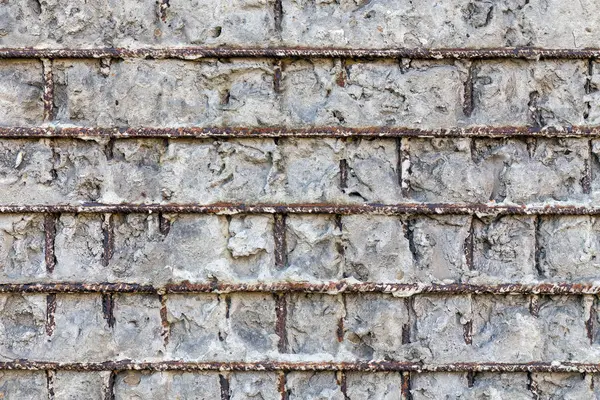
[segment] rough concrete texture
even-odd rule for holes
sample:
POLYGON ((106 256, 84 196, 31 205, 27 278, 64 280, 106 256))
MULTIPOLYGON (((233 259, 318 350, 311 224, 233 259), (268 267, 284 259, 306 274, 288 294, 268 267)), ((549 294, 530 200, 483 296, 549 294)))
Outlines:
POLYGON ((566 217, 558 219, 550 218, 544 218, 540 219, 539 242, 539 263, 540 273, 551 278, 569 281, 575 281, 587 279, 596 279, 599 265, 596 260, 598 249, 598 230, 596 218, 584 216, 582 217, 566 217))
POLYGON ((113 318, 114 318, 113 327, 110 326, 109 315, 103 311, 103 324, 111 329, 111 342, 114 347, 114 359, 134 359, 163 357, 165 351, 164 346, 163 329, 160 312, 161 302, 157 296, 145 295, 115 295, 113 299, 114 303, 113 318), (143 342, 143 346, 138 345, 143 342))
POLYGON ((0 144, 0 174, 3 184, 3 193, 5 204, 14 201, 17 197, 25 203, 46 202, 58 201, 57 190, 50 185, 54 178, 53 169, 53 158, 52 149, 48 140, 41 139, 30 141, 6 141, 0 144), (25 187, 30 195, 22 196, 25 187))
POLYGON ((3 281, 24 282, 28 280, 36 280, 44 278, 46 274, 45 255, 44 243, 45 237, 43 227, 43 218, 35 215, 20 215, 3 215, 0 219, 0 257, 3 261, 0 267, 0 275, 3 281))
POLYGON ((303 216, 292 215, 287 218, 287 258, 286 275, 297 276, 299 280, 335 280, 341 278, 343 261, 340 252, 341 246, 340 239, 341 233, 336 225, 334 217, 315 216, 311 215, 303 216))
MULTIPOLYGON (((595 74, 590 77, 587 62, 578 60, 550 60, 533 63, 526 61, 475 61, 471 63, 446 61, 412 61, 405 63, 395 61, 283 60, 278 68, 275 59, 207 59, 192 62, 173 60, 114 60, 110 63, 100 60, 67 60, 54 62, 55 90, 54 104, 58 122, 88 126, 271 126, 397 126, 428 129, 475 125, 559 126, 584 125, 594 120, 593 93, 595 74), (466 98, 467 87, 471 92, 470 100, 466 98)), ((41 111, 41 103, 32 101, 11 107, 4 124, 35 122, 41 111)), ((7 72, 6 84, 15 91, 23 78, 15 75, 15 62, 1 64, 7 72)))
POLYGON ((80 0, 25 1, 7 0, 1 9, 0 42, 1 46, 79 46, 84 47, 105 46, 176 45, 236 45, 257 46, 280 45, 384 48, 395 47, 462 47, 534 46, 568 48, 583 48, 597 45, 599 21, 593 11, 595 4, 592 0, 569 4, 556 0, 547 1, 505 0, 496 2, 460 0, 441 2, 431 0, 418 4, 407 0, 379 1, 364 3, 347 0, 341 2, 296 0, 283 0, 282 5, 283 13, 282 30, 279 34, 276 29, 274 1, 260 0, 166 2, 165 7, 151 0, 137 1, 121 1, 107 0, 91 3, 80 0), (571 24, 576 19, 580 22, 571 24))
POLYGON ((591 0, 580 2, 572 6, 558 0, 543 1, 539 0, 529 1, 525 0, 479 1, 460 0, 446 1, 428 0, 420 3, 405 0, 360 2, 348 0, 336 2, 329 1, 283 0, 285 43, 292 45, 334 46, 362 48, 424 47, 428 48, 451 47, 488 47, 521 46, 560 47, 572 48, 596 46, 598 20, 596 16, 591 15, 594 4, 591 0), (569 23, 575 18, 581 22, 576 25, 569 23))
POLYGON ((291 353, 313 355, 328 355, 335 356, 340 346, 339 333, 340 322, 344 314, 343 299, 338 296, 303 294, 291 294, 289 298, 289 304, 287 308, 288 318, 287 340, 291 353))
POLYGON ((0 305, 3 317, 0 321, 0 334, 2 338, 0 345, 2 350, 0 354, 4 360, 26 358, 36 358, 42 355, 44 343, 46 339, 45 325, 46 317, 46 295, 26 295, 14 294, 0 296, 0 305))
POLYGON ((413 260, 409 241, 404 234, 408 229, 407 223, 400 218, 391 218, 384 216, 372 216, 356 215, 342 217, 345 264, 344 275, 361 281, 376 281, 387 282, 402 281, 409 273, 413 260))
MULTIPOLYGON (((539 278, 535 260, 536 242, 536 230, 534 217, 508 216, 478 219, 474 218, 472 222, 473 226, 473 266, 471 282, 491 283, 502 282, 528 282, 539 278)), ((559 279, 556 275, 552 277, 559 279)))
POLYGON ((262 400, 279 399, 281 395, 278 389, 279 373, 269 373, 261 372, 257 373, 251 372, 247 372, 243 373, 234 373, 230 374, 230 384, 231 400, 242 400, 251 399, 262 400))
POLYGON ((145 371, 129 371, 118 374, 116 380, 114 390, 115 400, 140 399, 183 399, 206 400, 219 398, 220 394, 219 378, 218 374, 180 373, 163 372, 159 373, 149 373, 145 371))
POLYGON ((46 374, 43 372, 17 371, 2 371, 0 374, 0 397, 8 399, 21 399, 44 400, 48 400, 48 390, 46 386, 46 374))
POLYGON ((83 0, 70 0, 26 1, 6 0, 0 10, 0 46, 5 47, 27 46, 44 47, 131 47, 165 45, 255 45, 268 43, 274 32, 273 3, 268 0, 238 0, 231 2, 217 0, 203 1, 169 2, 164 7, 154 0, 130 1, 103 0, 91 3, 83 0))
MULTIPOLYGON (((597 139, 599 63, 576 52, 562 58, 518 59, 503 57, 417 59, 313 57, 233 57, 187 59, 134 57, 29 59, 11 57, 7 48, 67 49, 216 47, 220 49, 292 47, 367 49, 489 48, 520 45, 574 50, 598 46, 600 20, 593 1, 525 0, 370 0, 140 0, 0 0, 0 47, 7 58, 0 61, 0 133, 21 135, 31 127, 137 128, 249 128, 253 134, 236 138, 180 138, 153 131, 155 138, 65 137, 0 137, 0 205, 178 205, 236 204, 239 209, 254 204, 387 205, 418 203, 513 205, 595 205, 600 197, 600 143, 597 139), (263 133, 309 128, 316 134, 362 127, 375 137, 269 137, 263 133), (459 137, 414 137, 398 127, 452 133, 459 137), (593 136, 566 137, 567 129, 590 126, 593 136), (405 137, 376 137, 390 127, 405 137), (499 137, 484 138, 491 126, 499 137), (472 138, 462 128, 479 128, 472 138), (542 137, 550 129, 557 137, 542 137)), ((600 301, 595 294, 484 294, 467 285, 582 283, 598 291, 600 230, 597 215, 497 215, 493 213, 372 215, 350 207, 340 214, 306 214, 276 206, 268 213, 114 212, 40 212, 33 209, 0 213, 0 292, 9 284, 52 283, 124 283, 154 286, 149 293, 114 293, 103 289, 85 293, 23 293, 24 285, 0 296, 0 399, 190 399, 253 400, 600 399, 598 373, 470 372, 462 363, 549 363, 555 368, 572 363, 600 362, 600 301), (66 362, 292 362, 283 370, 162 371, 162 367, 122 370, 8 370, 15 360, 66 362), (458 366, 458 372, 346 371, 302 371, 303 362, 339 363, 365 361, 408 362, 424 366, 458 366), (315 285, 329 283, 329 293, 312 293, 288 289, 245 291, 235 284, 315 285), (220 293, 173 293, 168 289, 188 283, 235 286, 220 293), (356 292, 356 284, 389 290, 388 284, 411 284, 416 290, 387 293, 356 292), (468 293, 422 293, 419 289, 457 284, 468 293)))
POLYGON ((405 300, 377 294, 366 294, 360 297, 345 297, 346 309, 343 321, 344 335, 344 343, 350 352, 358 359, 404 359, 406 351, 403 341, 404 332, 409 323, 409 307, 405 300))
POLYGON ((291 62, 284 66, 283 85, 283 108, 290 113, 289 122, 293 125, 307 125, 327 126, 331 125, 354 126, 387 126, 394 125, 430 128, 439 128, 450 123, 456 123, 462 112, 460 101, 460 91, 456 90, 461 80, 458 70, 453 64, 444 62, 424 62, 414 61, 406 72, 397 61, 355 62, 346 62, 343 66, 331 61, 304 61, 291 62), (306 87, 307 90, 298 91, 298 87, 306 87))
POLYGON ((284 185, 286 193, 292 198, 304 198, 308 202, 319 202, 330 201, 340 197, 341 192, 340 181, 340 161, 342 157, 343 143, 339 140, 329 139, 319 140, 313 139, 305 140, 294 139, 281 142, 279 154, 273 158, 274 164, 284 169, 285 174, 273 175, 273 185, 284 185))
POLYGON ((287 375, 286 388, 290 400, 302 399, 315 400, 323 400, 327 399, 338 400, 343 400, 344 396, 336 379, 336 373, 330 373, 296 372, 292 372, 287 375))
POLYGON ((580 374, 538 374, 532 374, 533 381, 537 384, 541 395, 539 399, 592 399, 597 397, 597 393, 594 392, 593 376, 580 374))
POLYGON ((12 46, 30 46, 37 45, 41 47, 83 45, 109 46, 118 44, 118 40, 126 40, 131 44, 135 43, 134 37, 138 37, 142 40, 152 40, 152 25, 145 27, 146 23, 152 22, 154 2, 149 0, 141 1, 123 2, 108 0, 91 3, 82 0, 70 1, 59 0, 39 1, 10 1, 4 2, 2 10, 2 45, 7 47, 12 46))
POLYGON ((473 112, 469 121, 474 124, 503 126, 510 125, 561 126, 579 125, 585 123, 586 103, 586 81, 589 77, 587 62, 583 61, 542 61, 534 63, 528 63, 524 61, 510 61, 474 62, 471 67, 471 76, 473 88, 473 112))
POLYGON ((161 285, 170 281, 188 281, 204 282, 215 280, 229 281, 249 279, 275 279, 273 255, 272 216, 238 216, 190 215, 180 214, 174 215, 138 214, 116 215, 110 218, 114 240, 112 257, 106 262, 103 243, 104 235, 108 228, 105 217, 80 214, 76 216, 63 214, 59 221, 55 247, 58 260, 53 278, 58 279, 94 282, 115 281, 161 285))
POLYGON ((450 374, 432 373, 430 374, 418 374, 414 375, 412 394, 414 400, 426 400, 443 398, 452 399, 502 399, 506 398, 517 399, 532 399, 536 398, 528 388, 527 374, 500 374, 484 373, 476 374, 471 388, 467 383, 468 379, 465 374, 450 374))
POLYGON ((565 361, 593 362, 598 356, 597 340, 590 344, 587 322, 590 318, 589 306, 595 306, 593 299, 583 299, 571 296, 536 298, 537 309, 533 312, 529 296, 420 296, 414 299, 397 298, 381 294, 344 295, 300 294, 288 296, 286 341, 290 349, 278 349, 280 334, 276 330, 276 301, 271 295, 255 294, 210 295, 169 295, 165 297, 166 311, 164 318, 160 299, 155 295, 118 295, 113 297, 114 309, 108 311, 100 295, 57 295, 53 323, 49 326, 45 295, 2 295, 2 323, 0 330, 3 340, 2 354, 4 359, 19 358, 50 360, 60 357, 65 362, 100 361, 106 359, 160 360, 179 359, 197 361, 277 358, 286 353, 343 360, 383 360, 436 362, 441 363, 496 360, 500 362, 565 361))
POLYGON ((511 360, 515 362, 537 360, 543 358, 544 346, 544 338, 541 331, 540 320, 529 312, 529 299, 524 296, 511 296, 500 299, 496 299, 489 297, 475 297, 472 304, 473 320, 473 347, 482 354, 491 355, 500 362, 511 360))
POLYGON ((390 141, 378 139, 368 140, 355 139, 346 141, 344 159, 346 160, 347 174, 346 182, 341 186, 344 193, 356 201, 383 203, 392 203, 401 198, 401 185, 398 185, 399 177, 398 142, 395 147, 390 141))
MULTIPOLYGON (((90 126, 282 126, 397 126, 428 129, 475 125, 560 126, 593 124, 596 119, 595 100, 596 75, 583 60, 550 60, 533 63, 526 61, 484 61, 462 62, 413 60, 407 63, 391 61, 283 60, 278 68, 275 59, 206 59, 192 62, 172 60, 59 60, 54 62, 55 95, 53 100, 58 123, 90 126), (467 88, 472 95, 466 97, 467 88)), ((38 61, 1 61, 0 66, 2 88, 0 125, 31 125, 42 122, 42 66, 38 61)))
POLYGON ((364 373, 351 372, 346 373, 347 395, 348 399, 381 400, 401 400, 401 389, 402 383, 400 374, 391 372, 375 373, 364 373))
POLYGON ((482 357, 492 356, 500 362, 511 360, 531 361, 535 360, 580 359, 594 360, 598 357, 596 346, 592 346, 586 332, 586 321, 589 317, 586 313, 582 298, 558 297, 550 299, 539 299, 539 310, 535 316, 529 310, 530 299, 522 296, 513 296, 498 298, 483 296, 477 296, 472 299, 473 325, 473 348, 482 357))
POLYGON ((220 282, 314 282, 347 279, 364 282, 385 283, 460 283, 487 284, 553 282, 584 282, 597 280, 598 218, 590 216, 428 216, 398 216, 352 215, 339 217, 324 215, 288 215, 286 222, 284 264, 276 266, 273 215, 243 215, 225 216, 194 214, 115 214, 110 217, 103 215, 65 213, 56 218, 56 232, 53 249, 56 260, 52 273, 46 269, 43 220, 35 214, 6 215, 0 219, 0 248, 5 260, 0 266, 0 275, 5 283, 50 282, 120 282, 149 284, 160 287, 168 283, 187 281, 198 283, 220 282), (104 236, 110 234, 113 239, 107 243, 104 236))
POLYGON ((261 47, 277 43, 277 35, 275 27, 275 0, 236 0, 232 1, 212 0, 204 1, 171 2, 165 10, 163 24, 159 27, 162 41, 166 44, 183 44, 212 46, 221 45, 243 46, 250 44, 261 47))
POLYGON ((98 372, 89 372, 85 373, 70 371, 58 371, 54 373, 54 398, 58 400, 71 400, 78 399, 103 400, 108 387, 110 376, 110 372, 106 371, 98 372))
POLYGON ((588 77, 586 94, 585 99, 587 107, 587 113, 584 115, 590 123, 598 123, 600 120, 600 109, 598 106, 598 97, 600 94, 599 90, 600 76, 600 67, 597 62, 593 62, 588 65, 588 77))
MULTIPOLYGON (((433 128, 442 128, 450 122, 457 123, 462 114, 461 95, 462 78, 456 66, 447 62, 424 62, 414 61, 406 71, 396 62, 389 61, 365 62, 341 62, 314 60, 286 61, 282 64, 281 95, 277 93, 274 81, 276 61, 235 59, 191 62, 168 60, 157 61, 137 60, 115 61, 102 70, 100 61, 65 61, 56 63, 57 96, 55 102, 58 120, 64 123, 107 126, 171 126, 175 125, 234 126, 320 125, 365 126, 392 125, 433 128)), ((581 70, 581 81, 586 79, 581 70)), ((527 96, 515 100, 527 100, 527 96)))
POLYGON ((587 176, 587 163, 590 157, 589 142, 569 139, 538 139, 534 141, 519 140, 459 139, 411 139, 407 145, 407 150, 410 155, 409 175, 405 178, 412 198, 420 201, 443 202, 485 202, 490 201, 501 202, 530 203, 548 201, 582 200, 588 198, 583 189, 583 182, 587 176))
POLYGON ((444 216, 440 217, 423 217, 410 220, 406 233, 413 258, 415 269, 415 280, 442 282, 452 282, 459 281, 461 273, 467 268, 464 252, 464 242, 467 238, 469 226, 469 218, 462 216, 444 216))
POLYGON ((410 329, 410 335, 409 339, 413 348, 409 356, 413 359, 423 359, 433 362, 440 362, 465 361, 474 359, 471 346, 466 343, 465 336, 471 320, 472 303, 468 296, 455 296, 451 297, 437 296, 423 296, 414 299, 412 303, 408 303, 406 307, 409 312, 413 313, 410 329))
POLYGON ((55 252, 57 259, 55 271, 56 277, 67 280, 78 279, 94 279, 95 276, 107 274, 106 268, 103 267, 100 262, 104 252, 103 245, 102 218, 97 218, 90 216, 71 215, 67 214, 59 216, 57 226, 57 232, 55 240, 55 252), (84 240, 77 240, 78 237, 85 238, 84 240))
MULTIPOLYGON (((56 295, 55 330, 50 340, 45 340, 45 345, 40 354, 31 358, 46 359, 52 359, 58 357, 64 357, 74 362, 95 361, 101 361, 113 356, 114 352, 114 336, 103 315, 102 296, 94 295, 56 295)), ((136 348, 130 348, 129 351, 136 351, 136 348)), ((127 329, 125 325, 120 328, 127 329)), ((143 312, 143 307, 139 310, 143 312)))
POLYGON ((40 124, 43 120, 43 111, 42 94, 43 88, 42 63, 34 60, 32 61, 6 61, 4 60, 0 62, 0 116, 0 125, 14 126, 33 125, 40 124))
MULTIPOLYGON (((344 252, 344 276, 366 282, 432 282, 439 283, 464 282, 488 284, 501 283, 530 282, 541 279, 535 266, 535 237, 534 217, 524 217, 514 216, 471 218, 458 216, 401 218, 397 217, 355 215, 342 217, 344 252), (464 251, 470 236, 471 224, 473 230, 472 239, 473 243, 472 264, 467 260, 470 250, 464 251)), ((563 268, 572 269, 571 263, 562 263, 563 268)), ((561 280, 561 276, 545 276, 550 279, 561 280)))
MULTIPOLYGON (((272 294, 249 294, 245 296, 233 296, 225 298, 226 306, 227 330, 224 336, 229 358, 236 359, 241 356, 245 359, 263 359, 265 354, 276 354, 279 337, 275 330, 276 323, 275 300, 272 294)), ((253 384, 263 387, 266 383, 258 381, 253 384)))
POLYGON ((230 374, 229 384, 232 400, 244 400, 248 399, 265 400, 276 399, 280 398, 281 394, 278 389, 278 383, 280 378, 280 374, 273 372, 241 372, 230 374))
POLYGON ((223 352, 223 342, 226 329, 226 304, 216 295, 170 295, 168 299, 168 311, 167 318, 170 331, 168 345, 175 359, 217 359, 223 352))
POLYGON ((25 139, 0 139, 0 177, 6 189, 0 194, 0 204, 12 204, 17 196, 22 204, 79 204, 87 202, 113 203, 194 203, 207 204, 221 202, 266 203, 366 203, 394 204, 405 201, 450 202, 495 202, 534 203, 549 201, 588 201, 598 198, 598 174, 589 173, 598 156, 586 139, 464 139, 403 139, 400 147, 395 139, 345 141, 340 139, 280 139, 277 143, 272 139, 193 140, 125 139, 111 142, 107 140, 25 139), (398 151, 402 154, 402 171, 398 167, 398 151), (343 183, 341 169, 346 171, 343 183), (29 195, 22 196, 24 187, 29 195))
POLYGON ((112 126, 165 126, 198 124, 209 125, 272 125, 280 122, 281 115, 276 104, 276 97, 273 87, 273 62, 237 59, 229 61, 216 60, 193 62, 166 60, 159 62, 140 60, 113 61, 106 70, 101 69, 100 61, 66 61, 57 65, 58 112, 57 117, 61 122, 89 125, 112 126))
POLYGON ((160 233, 158 217, 131 214, 115 224, 115 254, 110 263, 118 280, 127 279, 135 280, 146 271, 156 275, 158 279, 152 279, 152 275, 148 275, 149 281, 164 281, 169 278, 177 280, 201 280, 217 279, 222 280, 242 278, 247 274, 258 279, 260 272, 268 267, 272 258, 272 238, 257 237, 255 241, 251 239, 253 226, 257 233, 269 230, 270 218, 261 216, 233 217, 229 223, 225 217, 209 216, 199 218, 191 215, 168 222, 171 228, 167 234, 160 233), (181 247, 183 251, 171 253, 171 257, 162 268, 157 268, 167 250, 181 247), (142 269, 138 271, 130 269, 132 264, 142 269), (205 265, 198 265, 198 260, 205 260, 205 265), (157 246, 152 246, 155 240, 157 246), (231 231, 231 238, 227 240, 231 231))
MULTIPOLYGON (((471 385, 466 374, 456 373, 411 373, 412 388, 411 393, 413 399, 428 400, 443 398, 452 399, 530 399, 534 398, 529 388, 531 379, 535 386, 540 399, 594 399, 598 394, 594 392, 591 375, 568 373, 553 374, 547 373, 533 373, 529 379, 525 373, 507 374, 479 373, 473 375, 471 385)), ((278 377, 277 373, 238 373, 220 374, 215 372, 197 373, 166 372, 154 373, 131 371, 118 374, 115 381, 115 399, 211 399, 220 398, 222 379, 228 379, 231 399, 249 399, 272 400, 279 399, 281 395, 276 389, 278 377)), ((397 400, 401 399, 401 373, 346 373, 346 398, 341 392, 339 376, 329 372, 316 373, 297 372, 286 374, 286 390, 290 397, 306 399, 397 400)), ((54 376, 54 391, 56 399, 76 399, 80 398, 101 399, 108 379, 108 372, 56 372, 54 376)), ((0 375, 0 391, 8 398, 47 399, 48 395, 45 386, 46 376, 45 372, 7 371, 0 375)))

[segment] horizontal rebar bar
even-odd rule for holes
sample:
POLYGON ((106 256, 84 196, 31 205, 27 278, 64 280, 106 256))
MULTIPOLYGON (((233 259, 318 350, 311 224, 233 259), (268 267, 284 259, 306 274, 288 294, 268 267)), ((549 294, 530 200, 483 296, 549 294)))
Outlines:
POLYGON ((497 203, 403 203, 386 205, 382 204, 349 204, 345 205, 320 203, 268 204, 218 203, 205 205, 197 204, 133 204, 129 203, 115 204, 90 203, 74 205, 0 205, 0 213, 180 213, 217 214, 225 215, 242 214, 274 214, 278 213, 293 214, 328 214, 351 215, 363 214, 378 215, 492 215, 596 215, 600 214, 600 205, 564 203, 548 203, 522 205, 497 203))
POLYGON ((279 361, 235 362, 197 362, 175 361, 137 362, 128 360, 116 361, 75 363, 22 360, 0 362, 0 370, 46 370, 79 371, 117 371, 136 370, 159 371, 362 371, 366 372, 389 371, 440 372, 506 372, 510 373, 527 372, 565 372, 600 373, 600 364, 595 363, 559 362, 503 363, 485 362, 476 362, 437 364, 426 364, 418 362, 386 361, 328 362, 311 361, 307 362, 279 361))
POLYGON ((427 138, 509 138, 513 137, 582 138, 600 138, 600 126, 533 127, 529 126, 481 126, 461 127, 442 129, 428 129, 401 127, 365 127, 361 128, 341 127, 319 127, 303 128, 269 127, 252 128, 242 127, 137 127, 133 128, 103 127, 43 126, 45 127, 0 127, 0 138, 29 138, 46 137, 69 138, 105 137, 114 138, 279 138, 291 137, 306 138, 343 138, 347 137, 390 138, 404 137, 427 138))
POLYGON ((236 283, 218 282, 194 283, 186 282, 170 283, 160 287, 147 284, 101 282, 103 283, 60 282, 0 284, 0 293, 157 293, 161 294, 259 292, 271 293, 288 292, 323 293, 328 294, 373 292, 378 293, 389 293, 398 296, 410 296, 420 294, 494 294, 498 295, 519 294, 563 295, 591 295, 600 294, 600 282, 571 283, 563 282, 544 282, 532 284, 511 283, 501 284, 462 284, 386 283, 339 281, 315 283, 303 282, 258 282, 236 283))
POLYGON ((479 59, 500 58, 523 59, 588 59, 600 56, 600 49, 596 48, 582 49, 558 49, 526 47, 480 48, 431 48, 361 49, 339 48, 282 47, 276 48, 188 47, 167 47, 163 48, 145 47, 143 48, 89 48, 85 49, 61 48, 52 49, 48 48, 0 48, 0 58, 131 58, 164 59, 168 58, 185 59, 251 57, 286 58, 388 58, 433 59, 479 59))

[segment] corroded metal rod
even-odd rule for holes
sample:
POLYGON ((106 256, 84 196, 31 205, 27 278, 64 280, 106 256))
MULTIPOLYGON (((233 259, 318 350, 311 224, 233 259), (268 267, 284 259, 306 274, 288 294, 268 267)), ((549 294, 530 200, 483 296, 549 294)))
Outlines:
POLYGON ((600 373, 600 364, 568 362, 561 363, 555 362, 505 363, 483 362, 454 363, 444 364, 426 364, 418 362, 386 361, 328 362, 315 361, 311 362, 266 361, 248 362, 196 362, 176 361, 136 362, 128 360, 117 361, 73 363, 36 361, 28 360, 14 360, 16 361, 0 362, 0 370, 50 370, 73 371, 113 371, 136 370, 159 371, 326 371, 360 371, 367 372, 390 371, 433 372, 504 372, 508 373, 531 372, 565 372, 600 373))
POLYGON ((591 125, 589 126, 541 127, 525 126, 476 126, 430 129, 403 127, 376 126, 368 127, 341 127, 331 126, 300 128, 295 128, 279 126, 267 127, 164 127, 70 127, 53 126, 31 127, 0 127, 0 138, 31 138, 46 137, 69 138, 104 137, 115 138, 193 138, 201 139, 208 138, 283 138, 287 137, 306 138, 343 138, 348 137, 387 138, 409 137, 422 138, 515 138, 521 137, 574 138, 600 138, 600 126, 591 125))
POLYGON ((80 49, 68 48, 48 49, 26 48, 0 48, 0 58, 130 58, 163 59, 171 58, 191 60, 205 58, 263 57, 274 58, 293 58, 297 57, 308 58, 400 58, 423 59, 481 59, 498 58, 521 59, 586 59, 600 57, 600 49, 596 48, 584 49, 558 49, 526 47, 478 48, 430 48, 362 49, 338 48, 281 47, 275 48, 193 47, 182 47, 160 48, 145 47, 133 49, 127 48, 96 48, 80 49))
POLYGON ((145 204, 122 203, 118 204, 106 204, 92 202, 79 205, 0 205, 0 213, 186 213, 230 215, 239 214, 328 214, 351 215, 363 214, 376 215, 596 215, 600 214, 600 206, 588 204, 566 203, 539 203, 523 205, 496 203, 416 203, 380 204, 345 204, 317 203, 271 204, 217 203, 204 205, 195 203, 145 204))
POLYGON ((170 293, 174 294, 189 293, 222 293, 245 292, 279 293, 294 292, 334 294, 347 293, 365 293, 369 292, 393 294, 397 296, 410 296, 420 294, 493 294, 497 295, 514 294, 569 295, 593 295, 600 294, 600 283, 596 282, 588 283, 550 283, 522 284, 518 283, 489 285, 479 284, 459 284, 381 283, 340 281, 316 283, 302 282, 272 282, 230 283, 216 282, 194 283, 186 282, 165 284, 162 288, 150 285, 131 283, 92 283, 70 282, 10 284, 0 284, 0 293, 152 293, 161 294, 170 293))

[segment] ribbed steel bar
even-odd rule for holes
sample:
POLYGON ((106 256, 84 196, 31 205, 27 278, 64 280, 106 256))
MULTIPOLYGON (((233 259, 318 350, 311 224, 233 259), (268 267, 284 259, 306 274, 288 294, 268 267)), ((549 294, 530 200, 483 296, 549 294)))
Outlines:
POLYGON ((48 59, 42 59, 43 77, 43 90, 42 99, 44 111, 43 113, 44 117, 44 121, 52 121, 54 114, 54 80, 53 65, 53 61, 48 59))
POLYGON ((78 205, 0 205, 0 213, 189 213, 229 215, 240 214, 326 214, 352 215, 359 214, 382 215, 532 215, 600 215, 600 205, 594 204, 552 203, 520 205, 497 203, 406 203, 385 205, 381 204, 349 204, 345 205, 320 203, 316 204, 246 204, 242 203, 188 204, 134 204, 128 203, 116 204, 85 203, 78 205))
POLYGON ((105 137, 112 138, 273 138, 295 137, 302 138, 343 138, 347 137, 390 138, 406 137, 425 138, 500 138, 523 137, 539 137, 556 138, 560 137, 579 138, 600 138, 600 126, 533 127, 529 126, 476 126, 441 129, 426 129, 402 127, 364 127, 360 128, 344 127, 315 127, 305 128, 271 127, 250 128, 244 127, 130 127, 126 128, 110 127, 102 127, 44 126, 42 127, 0 127, 0 138, 27 138, 46 137, 69 138, 105 137))
POLYGON ((509 373, 528 372, 565 372, 600 373, 600 363, 556 362, 505 363, 483 362, 450 363, 446 364, 426 364, 418 362, 386 361, 329 362, 309 361, 305 362, 297 361, 217 362, 158 361, 154 362, 136 362, 128 360, 116 361, 75 363, 22 360, 0 362, 0 370, 47 370, 70 371, 117 371, 136 370, 159 371, 359 371, 368 372, 391 371, 434 372, 505 372, 509 373))
POLYGON ((176 283, 171 283, 158 287, 146 284, 105 282, 101 283, 67 282, 59 282, 0 284, 0 293, 156 293, 160 294, 257 292, 274 293, 297 292, 334 294, 345 293, 363 293, 367 292, 388 293, 398 296, 410 296, 420 294, 493 294, 497 295, 514 294, 569 295, 593 295, 600 294, 600 282, 571 283, 567 282, 544 282, 532 284, 511 283, 503 284, 462 284, 382 283, 347 281, 337 281, 316 283, 302 282, 259 282, 235 283, 221 282, 191 283, 187 281, 176 283))
POLYGON ((175 47, 165 48, 143 47, 141 48, 36 48, 0 48, 0 58, 135 58, 158 59, 174 58, 191 60, 205 58, 263 57, 274 58, 382 58, 443 59, 480 59, 499 58, 522 59, 588 59, 600 56, 600 48, 576 49, 568 49, 525 47, 480 48, 403 48, 381 49, 317 48, 306 47, 250 48, 220 47, 175 47))

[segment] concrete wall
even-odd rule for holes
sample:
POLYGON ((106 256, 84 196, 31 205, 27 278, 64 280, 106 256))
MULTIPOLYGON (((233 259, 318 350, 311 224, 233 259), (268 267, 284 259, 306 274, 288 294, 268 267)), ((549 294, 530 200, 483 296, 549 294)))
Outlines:
POLYGON ((597 281, 600 277, 600 146, 597 51, 600 20, 593 1, 523 0, 482 1, 148 0, 0 0, 0 397, 10 399, 389 399, 599 399, 600 325, 597 281), (379 49, 415 51, 413 57, 380 56, 379 49), (344 49, 366 51, 358 57, 342 56, 344 49), (314 53, 294 57, 297 46, 314 53), (237 56, 226 52, 240 48, 253 49, 237 56), (492 56, 482 57, 475 49, 492 49, 492 56), (507 49, 528 46, 557 50, 507 49), (431 56, 427 49, 449 49, 431 56))

